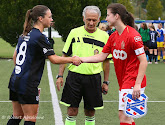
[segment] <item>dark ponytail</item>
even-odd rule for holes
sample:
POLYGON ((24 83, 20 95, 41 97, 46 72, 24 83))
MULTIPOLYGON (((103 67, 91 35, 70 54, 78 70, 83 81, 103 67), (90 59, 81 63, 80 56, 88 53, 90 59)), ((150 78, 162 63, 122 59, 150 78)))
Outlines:
POLYGON ((31 31, 32 27, 32 19, 31 14, 32 10, 31 9, 27 11, 26 14, 24 25, 23 34, 25 36, 31 31))
POLYGON ((33 9, 29 9, 26 14, 24 25, 23 34, 24 36, 28 34, 31 30, 33 26, 33 23, 36 23, 38 21, 38 17, 40 17, 40 16, 44 18, 45 15, 47 10, 49 9, 47 6, 43 5, 36 5, 38 6, 34 6, 33 9))
POLYGON ((108 9, 112 10, 111 11, 111 14, 112 12, 115 16, 115 14, 119 14, 122 21, 125 25, 128 25, 134 28, 135 28, 134 18, 131 13, 126 10, 125 6, 119 3, 111 3, 113 4, 109 4, 107 8, 108 9))

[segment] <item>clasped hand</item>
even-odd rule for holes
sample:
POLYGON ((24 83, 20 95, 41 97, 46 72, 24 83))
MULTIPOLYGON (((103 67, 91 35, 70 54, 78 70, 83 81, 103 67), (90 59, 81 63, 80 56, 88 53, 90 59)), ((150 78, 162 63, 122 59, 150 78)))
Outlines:
POLYGON ((73 63, 71 64, 78 66, 82 63, 82 62, 78 56, 73 56, 73 63))

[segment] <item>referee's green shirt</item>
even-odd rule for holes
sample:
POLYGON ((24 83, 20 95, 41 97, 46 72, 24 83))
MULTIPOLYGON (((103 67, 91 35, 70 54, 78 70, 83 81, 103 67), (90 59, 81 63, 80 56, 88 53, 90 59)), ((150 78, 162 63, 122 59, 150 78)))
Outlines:
MULTIPOLYGON (((85 30, 84 26, 83 26, 76 28, 71 30, 71 31, 68 36, 65 44, 63 49, 63 53, 69 56, 74 56, 85 57, 92 56, 96 54, 101 53, 104 45, 106 44, 109 37, 109 36, 106 32, 101 30, 98 27, 97 30, 93 33, 89 33, 85 30)), ((103 70, 102 67, 102 63, 82 63, 81 65, 77 66, 70 64, 68 68, 69 68, 70 71, 82 74, 90 75, 99 73, 103 70)))

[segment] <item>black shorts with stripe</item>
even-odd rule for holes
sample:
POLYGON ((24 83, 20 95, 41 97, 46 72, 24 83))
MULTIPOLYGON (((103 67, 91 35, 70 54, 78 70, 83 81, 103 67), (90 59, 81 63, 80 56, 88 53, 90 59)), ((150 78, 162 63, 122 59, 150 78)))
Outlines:
POLYGON ((18 101, 20 105, 21 104, 39 104, 39 96, 37 95, 38 96, 32 95, 26 95, 20 94, 16 92, 15 92, 10 89, 9 92, 9 100, 14 101, 18 101))
POLYGON ((78 108, 80 103, 83 97, 84 105, 84 109, 91 110, 98 109, 102 109, 103 107, 102 93, 101 82, 101 77, 100 73, 98 74, 90 75, 86 75, 73 72, 69 71, 68 75, 66 79, 65 85, 63 91, 61 100, 61 104, 63 104, 67 106, 74 107, 78 108))

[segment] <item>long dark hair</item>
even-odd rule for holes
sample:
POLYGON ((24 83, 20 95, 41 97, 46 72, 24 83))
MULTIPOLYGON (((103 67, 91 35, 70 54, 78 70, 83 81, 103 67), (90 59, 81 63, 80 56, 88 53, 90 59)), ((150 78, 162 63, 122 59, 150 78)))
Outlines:
POLYGON ((113 4, 109 4, 107 8, 108 9, 112 10, 111 11, 111 14, 112 12, 115 16, 115 14, 119 14, 123 23, 126 25, 128 25, 134 28, 135 28, 134 18, 133 17, 131 13, 127 11, 125 6, 119 3, 111 3, 113 4))
POLYGON ((44 18, 45 15, 47 10, 49 9, 47 6, 43 5, 36 5, 38 6, 34 6, 31 10, 30 8, 26 13, 25 21, 24 24, 23 35, 25 36, 26 35, 31 31, 33 23, 36 23, 38 19, 38 17, 42 16, 44 18))

